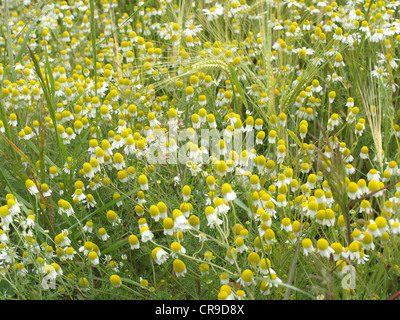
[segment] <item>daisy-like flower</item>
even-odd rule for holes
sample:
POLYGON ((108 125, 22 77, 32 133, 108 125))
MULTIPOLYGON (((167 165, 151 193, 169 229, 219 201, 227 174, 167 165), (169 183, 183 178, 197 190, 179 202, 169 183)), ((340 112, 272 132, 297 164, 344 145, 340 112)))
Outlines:
POLYGON ((257 175, 252 175, 250 178, 250 183, 252 190, 259 190, 261 189, 259 176, 257 175))
POLYGON ((220 225, 223 221, 222 220, 218 218, 218 214, 214 207, 210 206, 207 206, 205 209, 205 213, 207 220, 207 226, 210 226, 210 228, 214 228, 215 223, 216 224, 220 225))
POLYGON ((393 69, 397 68, 398 64, 397 61, 399 61, 400 59, 396 58, 393 57, 391 53, 386 54, 386 55, 382 53, 378 52, 377 53, 379 57, 378 64, 384 65, 384 64, 388 63, 393 69))
POLYGON ((13 216, 9 210, 8 206, 6 205, 0 207, 0 215, 3 226, 4 231, 8 231, 9 230, 9 226, 12 222, 13 220, 13 216))
POLYGON ((316 93, 320 93, 322 91, 322 87, 317 79, 314 79, 312 82, 312 91, 316 93))
POLYGON ((31 179, 27 179, 25 182, 25 185, 28 190, 30 194, 34 195, 39 193, 39 191, 36 185, 31 179))
POLYGON ((115 211, 111 210, 109 210, 108 212, 107 210, 106 216, 107 220, 113 225, 111 226, 119 225, 117 224, 121 223, 121 220, 115 211))
POLYGON ((75 248, 69 247, 68 246, 65 250, 65 259, 70 260, 74 260, 74 256, 78 253, 73 249, 75 248))
POLYGON ((229 282, 230 278, 228 274, 229 273, 224 272, 222 273, 221 273, 219 277, 220 279, 220 284, 223 285, 227 285, 229 282))
POLYGON ((306 238, 302 240, 303 252, 304 255, 308 256, 309 254, 314 252, 314 248, 311 240, 307 238, 306 238))
POLYGON ((375 249, 375 245, 373 241, 374 239, 373 235, 367 230, 362 233, 361 243, 364 249, 369 250, 373 250, 375 249))
POLYGON ((384 66, 379 66, 375 65, 373 70, 371 71, 371 75, 375 78, 381 79, 387 77, 389 74, 384 66))
POLYGON ((55 244, 60 247, 65 247, 70 245, 71 243, 71 241, 68 236, 69 234, 70 233, 66 230, 63 230, 60 234, 56 235, 54 239, 55 244))
POLYGON ((10 126, 16 127, 18 123, 17 116, 15 113, 12 113, 9 118, 9 121, 8 122, 10 126))
POLYGON ((334 250, 333 255, 334 261, 338 261, 341 258, 343 253, 344 253, 344 249, 340 242, 334 242, 336 243, 332 243, 330 247, 334 250))
POLYGON ((278 207, 286 207, 288 202, 287 203, 286 196, 283 194, 279 194, 277 197, 276 202, 278 207))
POLYGON ((317 241, 317 252, 323 257, 329 258, 332 253, 334 253, 334 251, 329 245, 328 241, 322 238, 317 241))
POLYGON ((86 225, 82 228, 83 230, 84 231, 90 233, 92 233, 93 229, 93 223, 92 221, 88 221, 84 224, 86 225))
POLYGON ((236 248, 231 248, 232 249, 228 249, 226 252, 225 260, 226 260, 232 265, 234 264, 237 254, 236 248))
POLYGON ((363 179, 359 179, 357 183, 359 190, 359 195, 364 195, 368 193, 367 182, 363 179))
POLYGON ((199 271, 200 271, 202 276, 209 274, 209 272, 210 266, 207 264, 206 263, 202 263, 199 267, 199 271))
POLYGON ((174 220, 172 218, 168 217, 164 218, 163 220, 164 234, 167 235, 173 235, 175 231, 174 224, 174 220))
POLYGON ((259 270, 261 274, 266 275, 271 274, 275 274, 276 272, 271 267, 271 261, 267 258, 262 258, 259 264, 259 270))
POLYGON ((382 195, 384 190, 381 190, 384 186, 383 182, 381 182, 377 181, 373 179, 369 181, 367 187, 369 192, 375 192, 375 193, 371 195, 377 198, 381 196, 382 195))
POLYGON ((365 264, 365 262, 369 261, 369 255, 365 254, 365 252, 361 249, 359 253, 359 259, 358 257, 356 261, 357 263, 358 264, 365 264))
POLYGON ((217 2, 214 6, 208 9, 202 9, 203 13, 207 18, 208 21, 212 21, 216 19, 220 16, 224 14, 224 9, 222 5, 217 2))
POLYGON ((278 277, 276 273, 270 273, 264 277, 267 279, 269 279, 269 283, 273 285, 274 287, 278 287, 281 283, 282 285, 282 280, 278 277))
POLYGON ((98 231, 99 235, 103 241, 108 241, 106 240, 110 237, 107 232, 105 228, 99 228, 98 231))
POLYGON ((187 269, 185 264, 182 260, 178 259, 175 259, 173 262, 173 269, 177 277, 184 277, 187 272, 187 269))
POLYGON ((347 257, 351 260, 355 261, 360 258, 360 250, 362 247, 361 243, 357 241, 353 241, 349 246, 348 249, 346 257, 347 257))
POLYGON ((83 192, 83 190, 78 188, 78 189, 75 190, 75 191, 72 195, 74 201, 77 202, 81 202, 85 203, 86 201, 86 196, 83 192))
POLYGON ((46 264, 43 269, 44 276, 42 279, 42 288, 45 290, 51 289, 55 289, 56 287, 56 282, 57 274, 56 270, 54 266, 50 264, 46 264))
POLYGON ((186 250, 179 242, 175 241, 171 243, 170 248, 172 252, 171 253, 172 257, 176 259, 179 255, 180 253, 185 254, 186 252, 186 250))
MULTIPOLYGON (((91 179, 95 177, 95 173, 90 163, 86 162, 85 164, 84 162, 83 168, 84 176, 87 178, 91 179)), ((68 172, 69 174, 69 171, 68 172)))
POLYGON ((185 217, 188 218, 191 214, 193 209, 193 205, 190 203, 183 202, 182 204, 181 202, 180 208, 179 208, 185 217))
POLYGON ((229 213, 227 212, 230 210, 230 206, 229 206, 227 201, 226 200, 222 198, 216 197, 214 200, 215 211, 217 214, 217 215, 229 213))
POLYGON ((0 229, 0 242, 4 244, 9 242, 9 240, 8 236, 4 231, 3 229, 0 229))
POLYGON ((318 204, 325 204, 326 202, 325 192, 321 189, 317 189, 314 191, 314 195, 315 203, 318 204))
POLYGON ((287 232, 291 232, 292 230, 292 225, 290 219, 286 217, 287 218, 282 219, 282 221, 280 227, 281 230, 285 230, 287 232))
POLYGON ((117 288, 121 286, 122 282, 121 278, 117 275, 115 274, 110 276, 110 282, 112 286, 117 288))
MULTIPOLYGON (((131 250, 139 249, 140 245, 139 238, 138 240, 137 236, 132 234, 133 235, 130 235, 128 239, 131 250)), ((145 230, 142 231, 145 232, 145 230)), ((144 234, 143 236, 145 236, 144 234)))
POLYGON ((13 216, 18 215, 21 211, 21 206, 15 196, 11 194, 7 194, 6 197, 7 203, 7 207, 8 207, 10 212, 13 216))
POLYGON ((87 256, 92 265, 94 265, 94 266, 99 264, 100 263, 98 254, 96 253, 98 252, 92 251, 90 252, 89 252, 87 256))
POLYGON ((226 183, 222 185, 221 191, 222 193, 226 202, 232 201, 236 199, 236 194, 232 189, 231 185, 227 183, 226 183))
POLYGON ((183 214, 181 210, 177 209, 174 209, 172 213, 172 214, 174 221, 174 226, 176 230, 184 231, 192 228, 191 227, 191 226, 186 218, 183 214))
POLYGON ((143 227, 140 228, 141 241, 145 243, 152 239, 154 236, 154 234, 150 231, 148 227, 143 226, 143 227))
POLYGON ((113 166, 118 170, 122 170, 126 167, 124 159, 122 155, 123 154, 117 153, 113 155, 113 166))
POLYGON ((274 144, 276 140, 277 134, 275 130, 270 130, 268 136, 268 141, 270 144, 274 144))
POLYGON ((270 228, 266 230, 264 234, 264 238, 265 242, 269 245, 275 244, 277 240, 275 234, 275 232, 271 229, 273 228, 270 228))
POLYGON ((345 63, 344 63, 342 55, 339 53, 338 53, 335 58, 334 66, 337 67, 344 67, 345 65, 345 63))
POLYGON ((149 186, 148 185, 148 180, 146 176, 147 175, 141 174, 138 179, 141 190, 148 190, 149 186))
POLYGON ((380 181, 380 173, 375 169, 370 169, 367 175, 367 176, 368 181, 374 180, 378 182, 380 181))
POLYGON ((168 257, 169 257, 167 252, 163 249, 161 247, 157 247, 153 249, 151 255, 155 262, 159 265, 160 265, 167 261, 168 257))
POLYGON ((236 251, 239 253, 241 253, 247 251, 248 247, 245 245, 244 240, 243 238, 239 236, 235 240, 236 251))
POLYGON ((229 285, 225 284, 222 284, 220 288, 220 290, 218 294, 218 300, 233 300, 235 299, 235 295, 232 289, 229 285))
POLYGON ((200 33, 201 33, 203 29, 202 25, 196 25, 191 22, 193 21, 188 21, 190 20, 186 21, 185 26, 186 27, 183 31, 183 32, 185 35, 186 36, 190 36, 195 37, 200 33))
POLYGON ((67 201, 63 199, 61 199, 58 201, 59 211, 58 209, 59 214, 66 213, 68 217, 74 214, 75 214, 75 212, 71 204, 67 201))
POLYGON ((151 205, 149 211, 150 215, 156 222, 159 221, 160 217, 160 213, 158 207, 155 205, 151 205))
POLYGON ((89 253, 89 252, 93 251, 95 247, 94 243, 90 241, 86 241, 84 244, 84 245, 79 248, 79 252, 83 252, 83 253, 86 257, 89 253))
POLYGON ((251 269, 247 269, 243 271, 240 278, 236 281, 239 283, 243 286, 249 286, 254 285, 256 284, 256 280, 255 282, 253 271, 249 270, 251 269))
POLYGON ((390 232, 393 234, 399 234, 400 232, 400 224, 399 219, 395 218, 397 219, 391 219, 389 220, 390 232))
POLYGON ((303 48, 297 48, 292 51, 300 56, 298 57, 303 59, 314 54, 315 50, 311 48, 301 47, 303 48))
POLYGON ((191 196, 191 188, 189 186, 185 185, 182 189, 182 193, 183 199, 185 202, 189 200, 191 196))
POLYGON ((350 182, 347 187, 348 191, 348 197, 353 200, 360 197, 361 195, 361 193, 357 184, 358 183, 353 182, 350 182))
POLYGON ((396 162, 394 161, 390 161, 387 165, 386 169, 385 170, 385 171, 389 171, 392 175, 399 175, 400 171, 396 162))
POLYGON ((200 233, 194 236, 199 239, 199 242, 202 242, 207 241, 207 237, 206 234, 202 233, 200 233))
POLYGON ((260 288, 260 292, 265 295, 269 295, 270 294, 271 284, 269 281, 265 280, 264 279, 261 283, 260 288))
POLYGON ((374 221, 377 226, 377 230, 379 234, 379 236, 382 236, 389 228, 388 223, 385 217, 381 216, 377 216, 379 217, 375 218, 375 221, 374 221))

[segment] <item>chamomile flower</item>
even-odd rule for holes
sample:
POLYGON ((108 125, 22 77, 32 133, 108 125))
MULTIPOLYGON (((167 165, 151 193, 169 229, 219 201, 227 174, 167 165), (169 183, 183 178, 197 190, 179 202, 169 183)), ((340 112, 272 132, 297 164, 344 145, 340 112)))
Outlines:
POLYGON ((98 254, 96 253, 98 252, 92 251, 90 252, 89 252, 87 256, 88 258, 88 259, 92 265, 98 265, 100 263, 98 254))
POLYGON ((360 258, 360 250, 362 247, 361 243, 357 241, 355 241, 351 243, 348 248, 347 255, 349 259, 355 261, 360 258))
POLYGON ((249 286, 254 285, 256 284, 256 280, 255 282, 253 271, 249 270, 251 269, 247 269, 243 271, 240 278, 236 281, 239 283, 243 286, 249 286))
POLYGON ((183 231, 190 229, 191 229, 191 225, 189 223, 187 219, 183 214, 181 210, 177 209, 174 209, 172 213, 172 214, 174 221, 174 226, 176 230, 183 231))
POLYGON ((122 282, 121 278, 119 278, 121 277, 115 274, 114 274, 110 276, 110 282, 112 286, 117 288, 121 286, 122 282))
POLYGON ((140 245, 140 244, 139 240, 137 236, 133 234, 131 234, 128 238, 128 240, 130 247, 131 250, 139 249, 140 245))
POLYGON ((179 259, 175 259, 173 262, 173 269, 177 277, 185 277, 186 272, 187 274, 187 269, 185 263, 181 260, 179 259))
POLYGON ((290 232, 292 231, 292 227, 290 219, 286 217, 287 218, 282 219, 281 225, 280 228, 281 230, 285 230, 286 232, 290 232))
POLYGON ((108 241, 106 240, 110 237, 107 232, 105 228, 99 228, 98 231, 99 236, 100 236, 103 241, 108 241))
POLYGON ((39 191, 36 185, 33 180, 29 179, 28 178, 25 182, 25 185, 28 190, 30 194, 34 195, 39 193, 39 191))
POLYGON ((56 287, 56 284, 57 272, 54 266, 50 264, 46 264, 43 269, 44 276, 42 279, 42 283, 41 283, 44 290, 53 289, 57 288, 56 287))
POLYGON ((309 254, 314 252, 314 247, 312 241, 308 238, 306 238, 302 240, 303 252, 304 255, 308 256, 309 254))
POLYGON ((148 190, 149 188, 147 176, 145 174, 141 174, 138 179, 141 190, 148 190))
POLYGON ((245 245, 244 240, 243 238, 239 236, 235 240, 236 251, 239 253, 241 253, 247 251, 248 247, 245 245))
POLYGON ((186 253, 186 249, 182 246, 182 244, 176 241, 175 241, 170 244, 171 253, 172 257, 176 259, 179 255, 180 253, 184 254, 186 253))
POLYGON ((217 213, 214 207, 210 206, 207 206, 205 209, 205 213, 207 221, 207 225, 211 227, 209 228, 214 228, 214 225, 217 224, 219 225, 222 224, 222 220, 220 219, 219 218, 217 213))
POLYGON ((399 219, 395 218, 397 219, 391 219, 389 220, 390 232, 393 234, 399 234, 400 232, 400 224, 399 219))
POLYGON ((230 185, 231 184, 225 183, 222 187, 221 191, 224 198, 226 202, 232 201, 236 199, 236 193, 235 193, 230 185))
POLYGON ((169 257, 168 254, 165 250, 160 247, 157 247, 152 250, 151 255, 154 261, 159 265, 160 265, 167 261, 168 257, 169 257))
POLYGON ((190 199, 191 195, 191 188, 189 186, 185 185, 182 189, 182 193, 183 199, 184 201, 188 201, 190 199))
POLYGON ((329 245, 328 241, 325 239, 322 238, 317 241, 317 252, 323 257, 329 258, 331 254, 335 252, 329 245))
POLYGON ((93 222, 91 221, 87 221, 82 229, 83 229, 83 231, 90 233, 94 232, 93 231, 93 222))
POLYGON ((144 226, 140 228, 141 241, 144 243, 148 242, 150 240, 154 237, 154 234, 150 231, 148 227, 144 226))

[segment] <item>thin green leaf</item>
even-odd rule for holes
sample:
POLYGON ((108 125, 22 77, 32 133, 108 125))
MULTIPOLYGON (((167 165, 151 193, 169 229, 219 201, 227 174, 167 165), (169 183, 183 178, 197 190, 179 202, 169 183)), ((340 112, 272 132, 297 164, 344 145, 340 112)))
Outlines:
POLYGON ((104 254, 110 253, 124 246, 129 243, 129 239, 123 239, 111 245, 107 246, 107 248, 103 250, 102 251, 103 255, 104 254))
POLYGON ((29 40, 30 35, 37 26, 38 26, 40 17, 39 15, 34 21, 28 30, 24 38, 15 60, 15 63, 19 63, 21 60, 27 46, 27 44, 29 40))
POLYGON ((248 108, 248 106, 244 92, 239 82, 237 74, 233 66, 229 64, 228 66, 230 71, 231 76, 235 85, 238 90, 244 104, 247 110, 248 108))
POLYGON ((106 209, 120 201, 121 201, 129 197, 133 194, 135 194, 138 190, 136 189, 134 189, 132 190, 126 194, 122 195, 119 197, 115 199, 110 201, 94 211, 82 218, 79 223, 76 223, 71 226, 70 229, 72 229, 81 224, 89 218, 94 215, 105 210, 106 209))

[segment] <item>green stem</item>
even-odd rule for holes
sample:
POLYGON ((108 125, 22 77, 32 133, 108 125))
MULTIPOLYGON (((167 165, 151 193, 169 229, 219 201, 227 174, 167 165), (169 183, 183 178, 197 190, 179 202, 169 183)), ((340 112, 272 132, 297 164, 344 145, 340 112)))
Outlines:
POLYGON ((96 39, 96 32, 94 14, 94 0, 90 0, 90 20, 91 38, 92 50, 94 63, 93 68, 94 72, 95 88, 95 96, 97 96, 97 83, 98 79, 97 74, 97 58, 96 39))
POLYGON ((8 0, 4 0, 4 16, 6 25, 7 39, 7 52, 9 61, 9 65, 12 77, 13 82, 16 82, 16 72, 14 66, 14 61, 12 47, 12 43, 11 30, 9 22, 9 15, 8 0))

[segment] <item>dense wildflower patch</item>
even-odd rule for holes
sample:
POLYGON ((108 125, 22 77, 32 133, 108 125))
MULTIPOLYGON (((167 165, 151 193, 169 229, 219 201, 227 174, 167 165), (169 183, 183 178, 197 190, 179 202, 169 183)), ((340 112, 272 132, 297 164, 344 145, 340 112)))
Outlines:
POLYGON ((400 191, 399 146, 400 131, 398 110, 400 21, 398 1, 252 1, 248 0, 150 1, 41 1, 2 1, 0 44, 0 218, 0 279, 5 297, 75 298, 198 299, 359 299, 388 298, 398 290, 399 276, 400 191))

